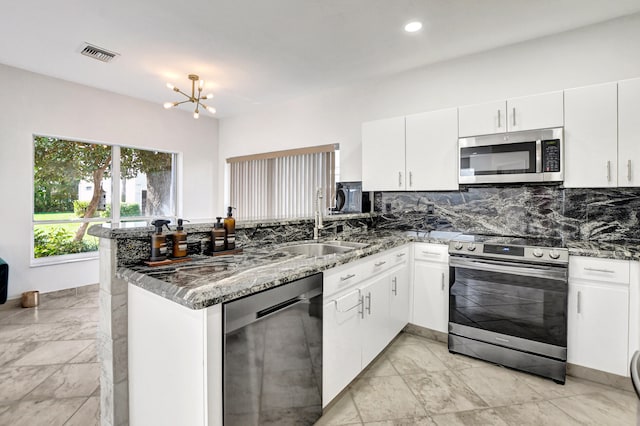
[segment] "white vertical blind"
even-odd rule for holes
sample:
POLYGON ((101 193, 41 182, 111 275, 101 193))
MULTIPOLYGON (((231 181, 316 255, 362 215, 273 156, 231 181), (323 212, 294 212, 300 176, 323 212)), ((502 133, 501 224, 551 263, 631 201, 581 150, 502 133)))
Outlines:
POLYGON ((335 151, 329 152, 317 152, 283 156, 272 158, 250 158, 246 160, 230 162, 230 205, 236 207, 236 217, 240 219, 257 219, 314 216, 316 190, 321 187, 323 194, 323 207, 325 211, 333 202, 335 191, 335 151))

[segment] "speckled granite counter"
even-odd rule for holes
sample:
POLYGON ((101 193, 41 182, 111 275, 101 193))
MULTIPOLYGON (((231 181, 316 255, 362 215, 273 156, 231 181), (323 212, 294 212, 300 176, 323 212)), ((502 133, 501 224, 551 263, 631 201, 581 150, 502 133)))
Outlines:
POLYGON ((632 243, 626 244, 621 244, 605 242, 583 241, 574 241, 566 244, 570 255, 577 256, 593 257, 623 260, 632 260, 636 261, 640 260, 640 245, 632 243))

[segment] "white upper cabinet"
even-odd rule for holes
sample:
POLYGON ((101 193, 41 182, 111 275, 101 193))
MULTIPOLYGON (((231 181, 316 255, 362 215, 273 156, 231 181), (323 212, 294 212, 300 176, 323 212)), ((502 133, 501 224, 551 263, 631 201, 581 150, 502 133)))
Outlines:
POLYGON ((618 165, 617 144, 617 82, 566 90, 564 94, 565 110, 564 143, 565 187, 617 187, 617 169, 618 165))
POLYGON ((464 106, 459 108, 459 137, 465 137, 527 130, 562 127, 564 122, 563 109, 563 91, 546 93, 480 104, 464 106))
POLYGON ((459 107, 459 137, 473 136, 500 133, 507 131, 506 101, 495 101, 486 103, 459 107))
POLYGON ((406 166, 407 176, 406 189, 419 191, 436 190, 458 190, 457 161, 457 148, 458 134, 457 129, 458 113, 456 108, 447 109, 406 116, 406 166))
POLYGON ((630 80, 620 81, 618 84, 618 186, 640 186, 640 78, 630 80))
POLYGON ((508 131, 519 131, 550 128, 562 127, 564 123, 563 98, 563 91, 553 92, 523 97, 507 99, 507 127, 508 131))
POLYGON ((405 164, 405 117, 396 117, 362 123, 362 171, 363 191, 392 191, 405 190, 406 175, 405 164))

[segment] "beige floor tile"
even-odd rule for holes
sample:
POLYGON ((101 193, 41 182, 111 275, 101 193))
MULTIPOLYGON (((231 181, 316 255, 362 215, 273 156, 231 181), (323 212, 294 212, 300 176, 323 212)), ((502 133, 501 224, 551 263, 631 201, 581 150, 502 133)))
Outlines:
POLYGON ((480 360, 464 355, 450 353, 448 349, 447 344, 433 341, 428 341, 424 343, 430 351, 444 363, 446 367, 452 370, 458 370, 462 369, 487 366, 492 364, 485 361, 480 360))
POLYGON ((18 360, 14 361, 13 365, 22 366, 56 364, 62 364, 69 361, 92 344, 92 340, 76 340, 72 341, 59 341, 45 342, 32 351, 26 354, 18 360))
POLYGON ((492 407, 536 401, 544 399, 544 397, 538 393, 523 380, 518 376, 526 373, 520 373, 512 371, 502 367, 494 366, 488 366, 454 371, 459 378, 479 396, 492 407))
POLYGON ((498 414, 494 409, 485 409, 483 410, 469 411, 456 413, 433 416, 432 419, 436 425, 443 426, 486 426, 506 426, 508 425, 498 414))
POLYGON ((82 351, 75 357, 69 362, 72 363, 98 363, 97 350, 97 345, 94 340, 87 348, 82 351))
POLYGON ((97 322, 99 317, 98 309, 94 308, 59 309, 48 309, 30 308, 22 311, 13 316, 9 317, 4 324, 24 324, 74 322, 97 322))
POLYGON ((91 293, 79 296, 67 297, 43 298, 42 299, 39 305, 39 310, 48 309, 57 309, 80 308, 98 308, 98 293, 91 293))
POLYGON ((363 422, 368 422, 418 417, 425 417, 426 413, 421 404, 408 387, 401 377, 395 376, 379 377, 362 378, 356 381, 351 390, 354 401, 363 422))
POLYGON ((447 370, 447 367, 423 344, 399 345, 394 344, 386 351, 386 355, 395 369, 402 375, 413 374, 432 371, 440 371, 447 370))
POLYGON ((99 380, 100 368, 98 363, 91 364, 71 364, 63 365, 61 368, 46 379, 24 398, 31 399, 65 398, 76 397, 87 397, 93 394, 99 385, 99 380))
POLYGON ((362 374, 362 377, 370 377, 391 376, 398 375, 398 373, 393 366, 387 357, 384 355, 375 360, 362 374))
POLYGON ((391 420, 378 422, 374 422, 364 423, 364 426, 434 426, 436 425, 431 418, 427 417, 415 417, 415 418, 391 420))
POLYGON ((328 411, 314 424, 317 426, 331 426, 344 425, 361 424, 361 420, 350 393, 346 392, 338 401, 335 401, 328 411))
POLYGON ((98 397, 89 397, 77 411, 63 426, 100 426, 100 401, 98 397))
POLYGON ((604 386, 583 379, 567 376, 565 384, 563 385, 555 383, 553 380, 523 373, 517 377, 523 380, 538 393, 542 395, 547 399, 591 393, 598 391, 604 388, 604 386))
POLYGON ((97 322, 63 322, 61 323, 33 324, 25 324, 0 326, 0 342, 48 341, 57 340, 81 340, 96 339, 97 333, 97 322))
POLYGON ((580 423, 548 401, 535 402, 494 408, 501 418, 511 425, 550 426, 567 426, 580 425, 580 423))
POLYGON ((581 424, 598 425, 635 425, 637 404, 638 404, 637 397, 631 393, 609 392, 604 391, 596 393, 549 400, 551 403, 575 419, 581 424))
POLYGON ((0 414, 0 425, 23 426, 62 426, 78 409, 81 405, 85 402, 86 398, 72 398, 68 399, 60 399, 21 401, 11 405, 9 409, 0 414))
POLYGON ((0 368, 0 402, 4 402, 17 401, 26 395, 61 367, 57 365, 48 365, 46 366, 24 367, 16 367, 12 366, 0 368))
POLYGON ((487 405, 475 392, 468 387, 451 371, 440 371, 420 374, 403 376, 403 378, 409 387, 422 403, 428 414, 440 414, 471 410, 488 407, 487 405))
POLYGON ((396 338, 392 343, 392 346, 412 345, 417 344, 424 344, 430 340, 413 334, 402 332, 396 338))
POLYGON ((30 342, 12 342, 8 343, 0 343, 0 366, 11 365, 11 363, 21 358, 26 354, 36 349, 42 343, 30 342))

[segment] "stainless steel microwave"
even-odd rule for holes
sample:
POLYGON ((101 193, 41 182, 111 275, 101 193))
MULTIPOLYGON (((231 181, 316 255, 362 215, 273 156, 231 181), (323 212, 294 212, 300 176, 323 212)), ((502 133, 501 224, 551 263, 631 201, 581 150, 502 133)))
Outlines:
POLYGON ((511 183, 522 182, 563 182, 563 128, 557 128, 528 131, 505 133, 473 137, 460 138, 458 142, 459 164, 459 184, 511 183))

